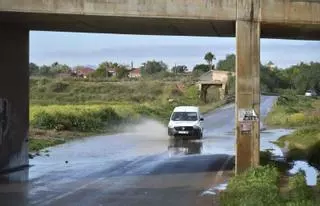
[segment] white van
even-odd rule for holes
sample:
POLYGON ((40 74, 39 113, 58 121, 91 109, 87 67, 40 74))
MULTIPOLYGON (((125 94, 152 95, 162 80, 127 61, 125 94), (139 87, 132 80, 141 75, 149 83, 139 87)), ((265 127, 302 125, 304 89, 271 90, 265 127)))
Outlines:
POLYGON ((203 134, 203 124, 202 126, 203 119, 200 115, 200 112, 199 107, 191 106, 180 106, 175 108, 174 108, 173 112, 172 112, 168 126, 168 135, 171 137, 178 137, 176 136, 189 137, 202 138, 203 134))

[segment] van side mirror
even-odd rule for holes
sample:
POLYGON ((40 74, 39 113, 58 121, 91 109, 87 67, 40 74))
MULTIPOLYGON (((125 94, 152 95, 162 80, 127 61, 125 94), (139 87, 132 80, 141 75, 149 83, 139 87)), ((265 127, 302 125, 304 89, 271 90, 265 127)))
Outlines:
POLYGON ((204 121, 204 118, 202 117, 201 116, 200 121, 204 121))

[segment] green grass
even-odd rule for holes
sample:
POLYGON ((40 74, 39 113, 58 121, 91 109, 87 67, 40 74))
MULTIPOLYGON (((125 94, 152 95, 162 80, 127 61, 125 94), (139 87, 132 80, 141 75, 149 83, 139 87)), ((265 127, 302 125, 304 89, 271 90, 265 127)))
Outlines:
POLYGON ((317 125, 318 125, 320 121, 320 100, 301 96, 283 95, 285 96, 280 96, 276 104, 271 112, 270 112, 265 120, 265 123, 270 126, 283 127, 292 127, 290 128, 317 125))
POLYGON ((65 143, 65 140, 61 139, 38 139, 30 138, 29 141, 29 150, 32 151, 39 151, 45 148, 50 147, 56 145, 65 143))
MULTIPOLYGON (((190 83, 185 83, 185 94, 177 89, 177 82, 166 82, 158 80, 146 81, 135 81, 113 82, 95 82, 75 80, 65 80, 42 78, 32 78, 30 81, 30 94, 31 104, 40 104, 44 105, 57 104, 85 104, 113 102, 141 103, 157 101, 162 101, 171 98, 175 99, 183 97, 187 97, 190 89, 193 90, 197 88, 190 83)), ((198 99, 194 99, 195 102, 198 99)))
POLYGON ((284 146, 285 141, 289 143, 291 149, 297 148, 302 149, 306 149, 317 143, 320 139, 320 99, 315 99, 306 97, 298 96, 280 96, 276 104, 268 115, 265 121, 267 125, 271 126, 291 128, 297 129, 292 134, 281 137, 277 142, 280 146, 284 146))
POLYGON ((220 197, 221 205, 235 206, 248 205, 275 205, 275 203, 279 202, 280 197, 279 194, 279 189, 277 185, 280 177, 279 173, 275 167, 268 166, 264 166, 249 170, 243 174, 233 177, 229 182, 226 191, 223 192, 220 197))
POLYGON ((291 145, 290 146, 289 148, 293 148, 306 149, 310 147, 320 141, 320 127, 316 126, 311 126, 309 127, 304 127, 297 130, 292 133, 292 134, 284 136, 278 139, 278 141, 277 141, 280 146, 283 147, 285 146, 285 142, 287 142, 291 145))
POLYGON ((284 147, 286 141, 289 146, 289 151, 287 154, 287 160, 304 160, 315 167, 320 168, 320 103, 320 99, 300 96, 292 96, 288 95, 279 97, 277 104, 273 108, 272 112, 269 113, 266 122, 269 126, 270 125, 278 127, 294 128, 296 130, 294 132, 288 135, 279 138, 276 142, 280 147, 284 147))
POLYGON ((81 105, 76 106, 70 105, 65 106, 57 106, 31 107, 30 123, 34 128, 45 129, 65 130, 87 132, 96 131, 104 127, 104 125, 108 125, 117 124, 122 118, 117 114, 113 108, 109 107, 99 106, 101 107, 95 105, 91 106, 81 105))
POLYGON ((300 206, 309 205, 319 205, 320 201, 316 197, 318 193, 314 193, 312 189, 306 185, 305 177, 303 173, 301 172, 289 178, 288 185, 282 185, 281 184, 281 177, 280 173, 276 167, 270 165, 266 165, 251 169, 240 175, 233 177, 229 182, 226 190, 221 193, 220 198, 220 205, 225 206, 253 206, 285 205, 289 206, 294 205, 300 206), (282 186, 286 186, 286 190, 281 190, 282 186))
POLYGON ((288 142, 289 144, 289 151, 287 154, 287 159, 290 160, 302 160, 306 161, 311 165, 319 169, 320 169, 320 128, 316 127, 311 127, 313 128, 306 128, 300 129, 289 135, 281 137, 277 142, 277 143, 280 147, 284 147, 284 142, 288 142))

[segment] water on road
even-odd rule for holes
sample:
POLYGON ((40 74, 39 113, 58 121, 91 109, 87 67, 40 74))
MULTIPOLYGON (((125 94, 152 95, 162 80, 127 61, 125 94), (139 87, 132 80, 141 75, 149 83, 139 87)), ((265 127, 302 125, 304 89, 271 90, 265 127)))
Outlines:
MULTIPOLYGON (((30 160, 31 167, 25 171, 11 174, 6 178, 15 179, 30 179, 23 183, 16 182, 0 185, 0 206, 13 205, 84 205, 111 206, 176 205, 212 205, 212 195, 215 192, 209 190, 223 184, 233 173, 233 162, 235 147, 234 127, 235 123, 234 114, 234 105, 228 105, 205 116, 205 131, 203 140, 175 140, 167 138, 167 128, 158 122, 151 120, 144 120, 141 124, 124 128, 124 132, 114 135, 90 137, 49 148, 49 155, 43 154, 30 160)), ((275 149, 275 153, 281 153, 281 150, 270 143, 282 135, 290 133, 290 130, 264 130, 261 134, 261 149, 275 149)), ((276 98, 262 96, 261 101, 261 112, 262 118, 267 114, 276 98)))

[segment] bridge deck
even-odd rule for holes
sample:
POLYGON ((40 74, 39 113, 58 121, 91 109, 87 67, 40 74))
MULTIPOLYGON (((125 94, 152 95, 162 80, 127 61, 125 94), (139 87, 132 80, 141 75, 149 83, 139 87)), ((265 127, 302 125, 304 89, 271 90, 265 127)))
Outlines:
POLYGON ((0 1, 0 22, 20 24, 34 30, 70 31, 81 32, 95 32, 131 34, 174 35, 207 36, 229 36, 231 37, 235 35, 235 20, 249 20, 261 22, 261 37, 268 38, 309 39, 320 40, 320 0, 254 0, 260 2, 254 4, 255 9, 247 7, 249 0, 213 0, 209 1, 201 0, 184 0, 174 1, 170 0, 150 1, 128 0, 48 0, 44 1, 36 0, 9 0, 11 1, 0 1))

